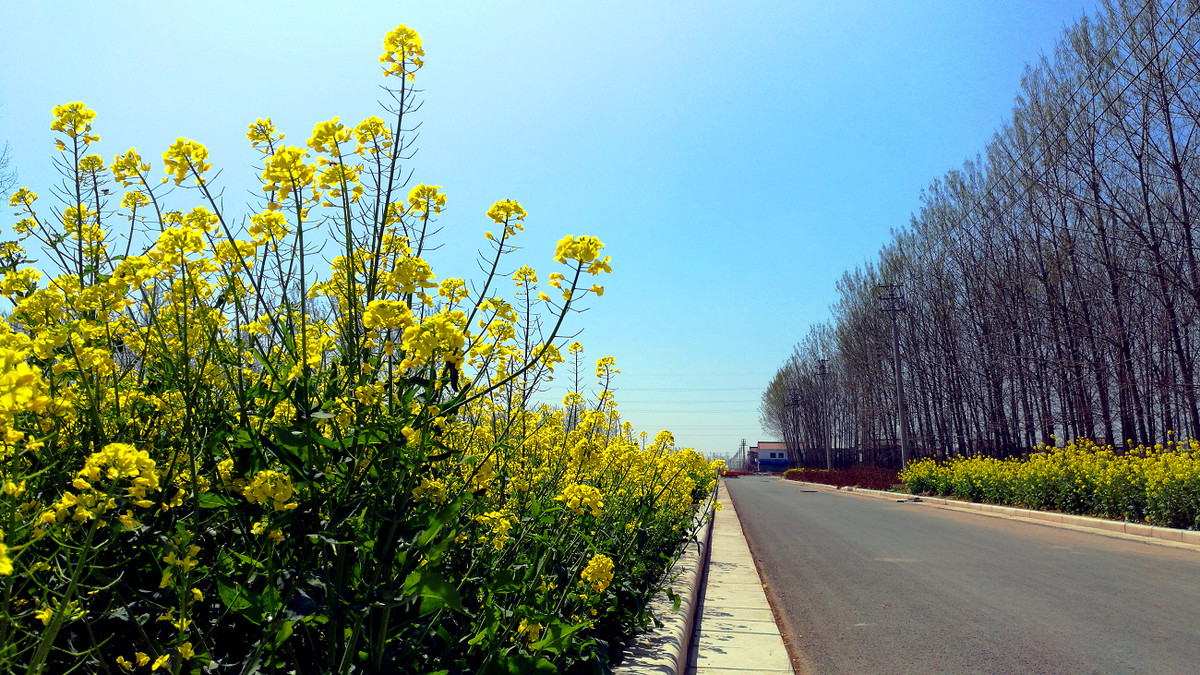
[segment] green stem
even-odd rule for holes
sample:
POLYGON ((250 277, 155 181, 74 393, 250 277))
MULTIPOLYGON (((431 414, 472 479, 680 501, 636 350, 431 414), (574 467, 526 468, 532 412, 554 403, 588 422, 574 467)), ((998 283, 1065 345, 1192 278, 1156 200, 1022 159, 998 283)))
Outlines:
POLYGON ((100 525, 100 518, 93 518, 88 533, 82 546, 70 580, 67 589, 56 605, 54 612, 39 641, 37 650, 28 664, 26 671, 27 675, 40 675, 58 634, 66 618, 66 613, 72 599, 77 591, 85 569, 90 569, 89 561, 93 553, 92 543, 100 525))

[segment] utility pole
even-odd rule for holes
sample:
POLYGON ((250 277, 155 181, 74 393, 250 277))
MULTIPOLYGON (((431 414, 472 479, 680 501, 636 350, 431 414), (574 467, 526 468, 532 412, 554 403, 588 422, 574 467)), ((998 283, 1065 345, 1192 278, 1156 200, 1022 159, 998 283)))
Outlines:
POLYGON ((819 435, 825 451, 826 463, 826 471, 832 471, 832 445, 827 428, 827 415, 828 411, 827 398, 827 378, 828 374, 827 369, 827 359, 819 359, 819 374, 821 382, 819 417, 819 435))
POLYGON ((908 464, 908 441, 905 408, 905 403, 900 353, 898 326, 898 314, 903 311, 903 296, 899 293, 900 284, 881 284, 876 286, 876 290, 883 289, 886 294, 879 297, 886 303, 880 310, 891 315, 892 327, 893 351, 898 421, 901 445, 901 470, 908 464))

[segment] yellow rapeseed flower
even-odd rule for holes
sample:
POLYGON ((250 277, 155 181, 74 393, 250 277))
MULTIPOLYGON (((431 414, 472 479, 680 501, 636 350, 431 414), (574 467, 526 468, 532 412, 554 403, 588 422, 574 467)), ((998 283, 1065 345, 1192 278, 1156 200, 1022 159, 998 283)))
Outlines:
POLYGON ((13 574, 13 564, 11 558, 7 555, 8 547, 3 541, 3 531, 0 531, 0 575, 5 576, 9 576, 13 574))
POLYGON ((424 54, 421 38, 416 31, 404 25, 400 25, 386 35, 384 42, 384 51, 378 62, 385 64, 385 75, 392 76, 402 76, 411 82, 414 78, 415 71, 424 65, 421 58, 424 54))
POLYGON ((91 122, 95 119, 96 113, 81 102, 73 102, 53 107, 53 113, 54 119, 51 125, 52 130, 62 132, 72 139, 80 138, 84 144, 100 141, 99 137, 89 133, 91 129, 91 122))
POLYGON ((211 168, 212 164, 205 161, 208 157, 208 152, 205 146, 195 141, 180 137, 163 154, 164 168, 167 174, 173 175, 175 184, 179 185, 188 177, 189 171, 193 172, 198 184, 204 184, 203 174, 211 168))
POLYGON ((540 637, 543 626, 540 622, 531 622, 523 618, 521 620, 517 630, 518 634, 526 637, 529 643, 536 642, 540 637))

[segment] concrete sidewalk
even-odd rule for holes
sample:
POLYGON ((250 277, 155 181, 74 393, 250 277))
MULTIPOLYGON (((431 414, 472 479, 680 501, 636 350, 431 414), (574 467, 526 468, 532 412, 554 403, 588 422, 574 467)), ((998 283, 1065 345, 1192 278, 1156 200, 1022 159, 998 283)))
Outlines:
POLYGON ((698 675, 727 675, 761 673, 793 673, 790 660, 763 589, 763 585, 748 547, 735 509, 722 480, 718 496, 724 508, 716 512, 711 536, 706 580, 691 641, 691 651, 687 673, 698 675))

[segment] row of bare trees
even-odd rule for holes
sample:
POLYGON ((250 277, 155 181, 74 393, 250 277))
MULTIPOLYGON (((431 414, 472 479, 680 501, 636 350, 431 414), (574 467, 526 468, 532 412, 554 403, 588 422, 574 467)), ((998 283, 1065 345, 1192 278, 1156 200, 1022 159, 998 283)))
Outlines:
POLYGON ((1168 435, 1200 437, 1200 241, 1200 158, 1197 154, 1200 88, 1200 0, 1113 0, 1066 31, 1053 56, 1027 69, 1010 124, 999 130, 980 156, 931 184, 923 194, 920 213, 883 248, 877 261, 843 275, 830 324, 813 327, 762 394, 762 423, 799 451, 805 465, 818 465, 813 449, 840 448, 843 462, 850 457, 894 465, 900 427, 892 352, 892 319, 897 320, 906 404, 902 420, 912 441, 910 457, 979 453, 1008 455, 1057 439, 1088 437, 1112 444, 1164 441, 1168 435), (887 313, 879 295, 884 285, 903 293, 903 311, 887 313))

